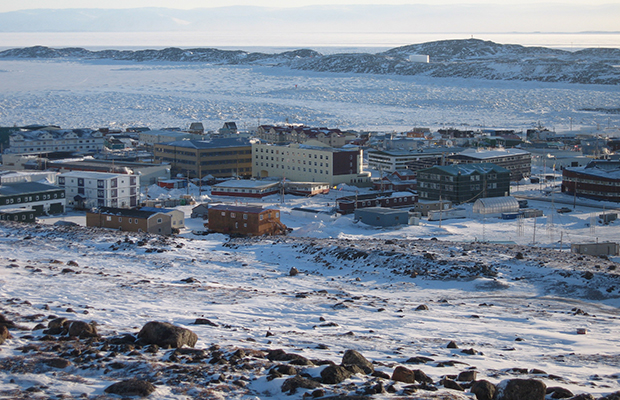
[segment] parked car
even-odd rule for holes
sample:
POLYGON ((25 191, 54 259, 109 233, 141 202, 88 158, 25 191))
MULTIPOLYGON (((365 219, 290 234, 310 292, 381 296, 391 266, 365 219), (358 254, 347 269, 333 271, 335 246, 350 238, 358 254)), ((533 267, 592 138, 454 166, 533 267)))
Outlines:
POLYGON ((558 214, 559 213, 568 213, 572 211, 573 210, 567 207, 563 207, 559 209, 557 209, 558 214))

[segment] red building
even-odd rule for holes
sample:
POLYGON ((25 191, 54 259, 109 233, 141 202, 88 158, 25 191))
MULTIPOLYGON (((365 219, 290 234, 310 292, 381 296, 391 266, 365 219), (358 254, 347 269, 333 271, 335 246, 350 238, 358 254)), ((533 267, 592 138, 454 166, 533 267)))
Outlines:
POLYGON ((337 209, 340 214, 349 214, 355 212, 356 209, 371 207, 384 207, 393 208, 406 207, 415 204, 418 198, 417 195, 410 192, 382 192, 384 193, 359 195, 355 196, 349 196, 336 199, 337 209))
POLYGON ((416 190, 417 187, 416 172, 408 170, 401 171, 395 171, 385 175, 379 180, 373 182, 373 189, 380 191, 399 191, 416 190))
POLYGON ((208 211, 208 230, 215 232, 248 236, 275 235, 286 234, 288 230, 286 226, 280 222, 280 211, 276 209, 263 209, 262 207, 244 206, 238 206, 221 204, 210 207, 208 211))
POLYGON ((620 202, 620 161, 616 160, 593 160, 584 167, 568 167, 563 170, 562 192, 576 196, 589 198, 606 201, 620 202))

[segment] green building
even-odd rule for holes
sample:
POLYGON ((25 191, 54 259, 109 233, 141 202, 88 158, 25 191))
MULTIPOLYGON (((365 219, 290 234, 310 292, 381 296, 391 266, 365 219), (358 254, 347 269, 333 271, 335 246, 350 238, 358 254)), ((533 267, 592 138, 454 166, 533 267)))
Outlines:
POLYGON ((435 166, 418 171, 417 175, 419 200, 448 200, 456 204, 472 202, 480 198, 493 197, 499 197, 509 195, 510 189, 510 170, 490 163, 481 163, 479 164, 457 164, 445 166, 435 166))
POLYGON ((36 182, 22 182, 18 183, 9 183, 0 185, 0 212, 4 210, 11 210, 13 213, 16 209, 29 210, 34 210, 34 217, 38 216, 52 214, 60 214, 65 212, 66 201, 65 196, 65 190, 52 185, 36 182))

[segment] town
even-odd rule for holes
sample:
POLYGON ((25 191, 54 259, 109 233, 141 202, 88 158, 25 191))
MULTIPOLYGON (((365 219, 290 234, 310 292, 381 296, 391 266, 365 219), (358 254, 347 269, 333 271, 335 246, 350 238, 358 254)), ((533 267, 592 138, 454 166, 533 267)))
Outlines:
MULTIPOLYGON (((573 199, 572 207, 558 206, 557 213, 571 212, 579 199, 620 203, 620 140, 602 130, 557 133, 538 125, 521 133, 510 129, 465 130, 450 128, 432 129, 416 127, 406 132, 360 132, 292 124, 262 125, 241 131, 235 122, 226 122, 218 131, 206 131, 202 123, 191 123, 187 129, 131 127, 124 130, 103 128, 64 129, 58 126, 0 127, 0 138, 3 146, 0 194, 0 219, 15 222, 34 222, 43 217, 82 213, 86 226, 165 235, 177 234, 186 229, 186 217, 205 221, 192 233, 199 235, 215 232, 241 236, 280 235, 292 231, 282 222, 278 204, 287 195, 321 199, 309 207, 295 207, 290 214, 330 219, 349 214, 361 223, 384 228, 418 224, 421 219, 441 221, 466 217, 462 205, 473 204, 473 213, 507 219, 535 218, 544 216, 542 211, 528 206, 527 196, 511 196, 511 187, 539 185, 541 196, 557 193, 573 199), (179 206, 192 206, 188 216, 179 206)), ((591 246, 575 244, 574 249, 609 255, 618 255, 618 244, 604 242, 591 246)), ((599 216, 608 224, 617 218, 617 213, 605 212, 599 216)))

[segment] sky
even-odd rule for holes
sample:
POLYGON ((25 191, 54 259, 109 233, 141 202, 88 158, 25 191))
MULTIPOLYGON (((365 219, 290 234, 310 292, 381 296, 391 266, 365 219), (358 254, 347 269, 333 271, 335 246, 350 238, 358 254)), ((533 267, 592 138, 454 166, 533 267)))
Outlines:
MULTIPOLYGON (((104 8, 108 9, 121 8, 154 7, 162 7, 184 9, 218 7, 242 5, 273 7, 298 7, 314 5, 339 4, 433 4, 482 4, 486 3, 501 4, 529 4, 540 3, 540 1, 530 0, 498 0, 491 2, 487 0, 434 0, 430 1, 392 0, 385 2, 378 0, 339 0, 332 2, 324 0, 191 0, 108 0, 104 3, 100 2, 79 0, 21 0, 17 2, 3 0, 5 1, 0 1, 0 12, 5 12, 41 8, 45 9, 68 8, 104 8)), ((611 0, 545 0, 544 3, 561 3, 591 5, 611 4, 611 0)))

